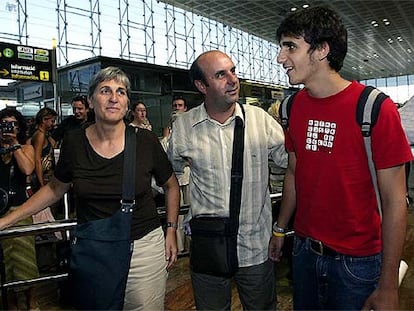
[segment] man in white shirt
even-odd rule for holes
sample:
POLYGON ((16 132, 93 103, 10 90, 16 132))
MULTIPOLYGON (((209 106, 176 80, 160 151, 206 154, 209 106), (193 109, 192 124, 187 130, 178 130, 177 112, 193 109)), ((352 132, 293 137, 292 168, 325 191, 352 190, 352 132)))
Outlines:
MULTIPOLYGON (((287 167, 287 155, 284 148, 284 135, 281 126, 265 111, 257 107, 244 105, 245 116, 238 102, 240 86, 234 64, 228 55, 216 50, 203 53, 195 61, 190 68, 190 78, 199 91, 204 95, 204 103, 183 114, 175 121, 168 149, 168 154, 178 177, 186 165, 190 165, 190 198, 191 204, 190 215, 194 217, 201 214, 205 214, 228 217, 229 213, 233 136, 236 116, 242 118, 245 134, 244 162, 242 190, 237 247, 239 269, 233 278, 237 284, 240 298, 244 309, 255 310, 276 310, 276 294, 273 264, 268 258, 268 247, 272 234, 272 214, 268 183, 268 157, 272 158, 277 165, 287 167)), ((197 310, 231 309, 231 278, 222 277, 192 272, 192 282, 197 310)))

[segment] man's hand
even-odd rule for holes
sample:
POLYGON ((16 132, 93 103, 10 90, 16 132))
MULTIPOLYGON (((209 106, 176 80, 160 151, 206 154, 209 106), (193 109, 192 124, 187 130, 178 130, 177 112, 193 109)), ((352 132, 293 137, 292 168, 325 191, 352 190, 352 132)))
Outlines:
POLYGON ((365 303, 362 309, 363 311, 376 310, 374 311, 387 310, 398 310, 399 308, 398 289, 391 289, 385 290, 378 287, 368 298, 365 303))
POLYGON ((284 244, 284 237, 276 237, 272 235, 272 237, 269 244, 268 255, 268 256, 271 260, 276 262, 280 262, 282 255, 282 248, 284 244))

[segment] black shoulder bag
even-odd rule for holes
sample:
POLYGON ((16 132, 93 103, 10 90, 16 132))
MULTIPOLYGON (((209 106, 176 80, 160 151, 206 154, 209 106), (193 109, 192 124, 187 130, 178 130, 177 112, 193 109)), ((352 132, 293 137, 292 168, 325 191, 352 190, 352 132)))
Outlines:
POLYGON ((81 310, 122 310, 124 301, 126 285, 128 276, 133 245, 130 235, 132 214, 135 206, 136 138, 134 128, 128 126, 126 130, 123 175, 123 189, 121 207, 113 216, 76 225, 71 248, 71 257, 69 275, 69 279, 73 295, 74 307, 81 310))
MULTIPOLYGON (((229 217, 217 217, 201 215, 195 217, 190 220, 191 236, 190 265, 193 272, 228 277, 232 276, 238 271, 237 239, 239 224, 239 217, 242 191, 243 169, 244 137, 244 127, 243 122, 240 117, 236 117, 235 123, 233 146, 230 196, 230 213, 229 217)), ((244 116, 244 109, 240 105, 241 108, 244 116)))

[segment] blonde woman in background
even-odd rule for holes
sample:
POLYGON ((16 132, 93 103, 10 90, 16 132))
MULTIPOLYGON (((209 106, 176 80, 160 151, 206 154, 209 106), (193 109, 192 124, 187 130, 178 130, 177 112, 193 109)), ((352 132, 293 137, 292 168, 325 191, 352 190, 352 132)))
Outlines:
POLYGON ((35 131, 32 136, 31 141, 33 146, 35 150, 35 171, 36 177, 39 187, 44 186, 50 179, 53 173, 54 163, 49 159, 53 159, 52 154, 53 149, 55 145, 55 140, 50 136, 50 132, 55 125, 57 114, 53 109, 45 107, 45 108, 40 109, 35 118, 36 127, 35 131))
POLYGON ((281 103, 280 100, 276 100, 268 109, 267 112, 279 123, 281 123, 281 120, 279 114, 279 108, 281 103))
MULTIPOLYGON (((33 182, 35 191, 47 184, 53 175, 54 168, 53 149, 56 143, 50 134, 55 125, 57 115, 56 111, 48 107, 44 107, 37 112, 35 119, 35 131, 32 136, 31 141, 35 151, 35 174, 33 182)), ((33 222, 36 223, 53 222, 55 219, 51 211, 50 206, 44 210, 34 215, 33 216, 33 222)), ((58 232, 54 234, 59 238, 62 236, 58 232)))

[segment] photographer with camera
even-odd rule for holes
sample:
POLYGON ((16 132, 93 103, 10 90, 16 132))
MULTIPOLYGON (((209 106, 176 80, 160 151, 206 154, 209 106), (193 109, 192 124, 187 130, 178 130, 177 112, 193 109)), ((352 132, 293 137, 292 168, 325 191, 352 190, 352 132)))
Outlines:
MULTIPOLYGON (((26 143, 27 139, 26 134, 26 123, 24 118, 18 110, 10 108, 7 108, 0 111, 0 151, 1 155, 0 168, 0 215, 2 216, 12 211, 22 204, 27 199, 26 188, 26 177, 32 173, 35 167, 34 158, 34 148, 30 145, 26 143)), ((36 259, 34 236, 24 236, 17 238, 2 240, 1 245, 3 249, 6 274, 6 281, 19 280, 28 280, 39 276, 36 259)), ((38 306, 35 295, 34 287, 24 288, 27 304, 27 310, 36 310, 38 306)), ((17 297, 16 292, 11 292, 10 299, 8 302, 9 310, 17 310, 17 297)), ((27 225, 32 224, 32 217, 27 217, 15 225, 27 225)))

